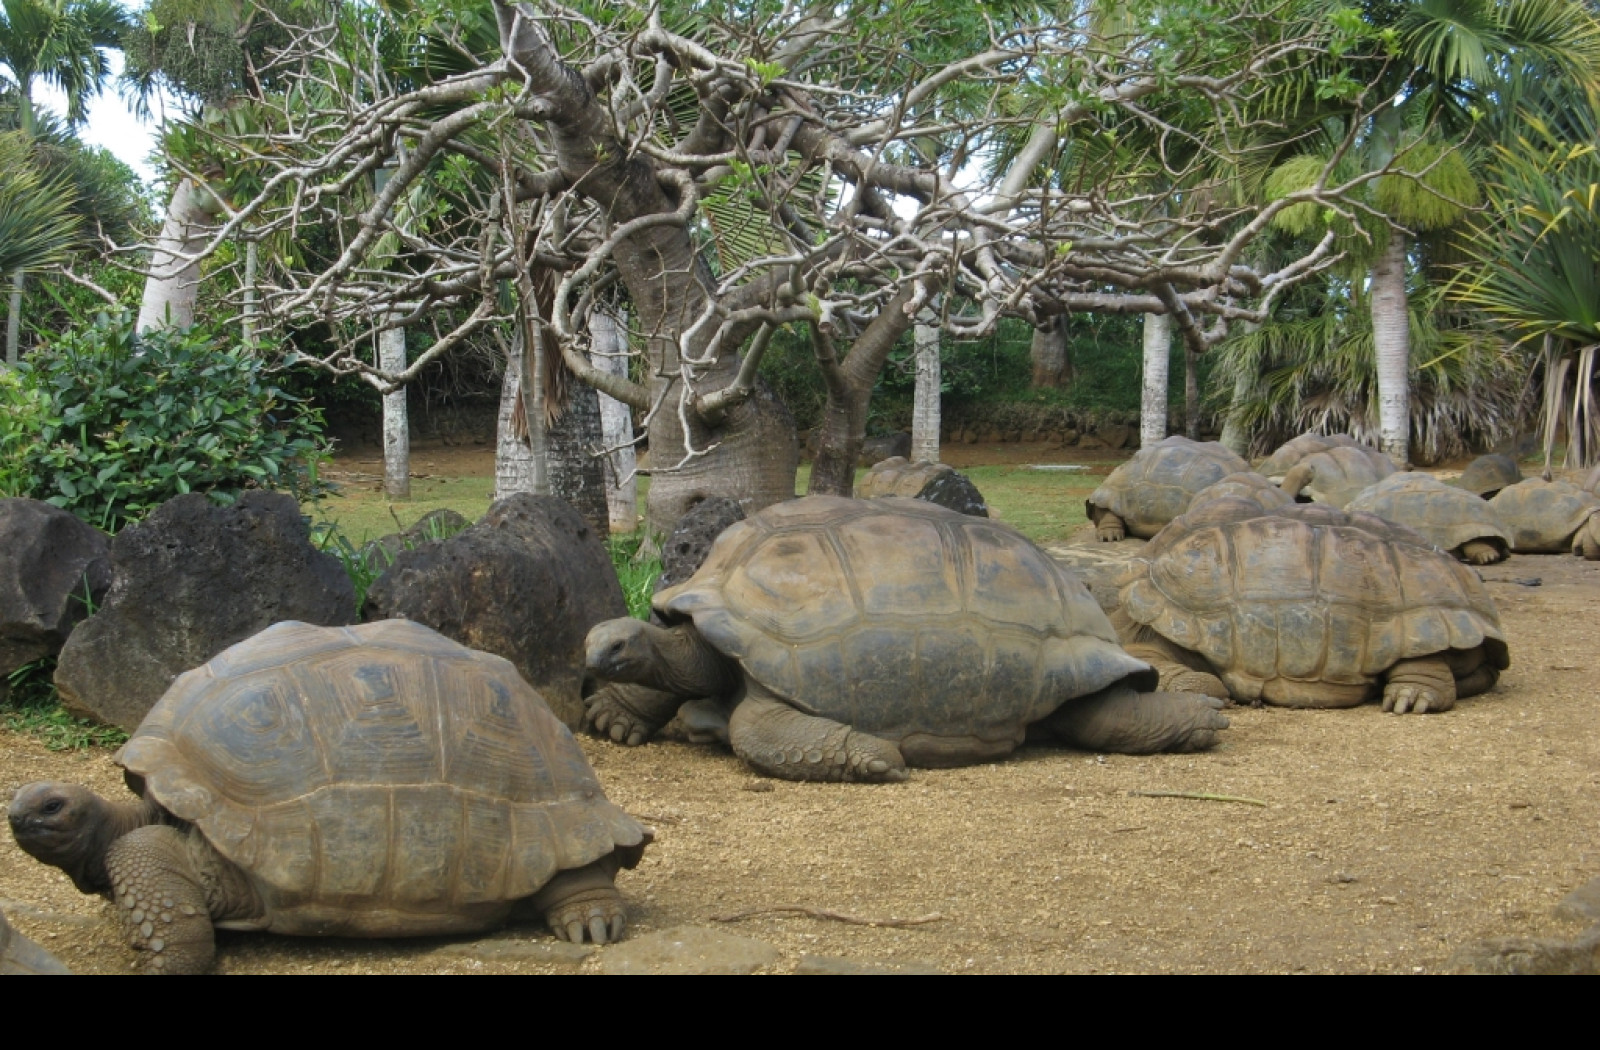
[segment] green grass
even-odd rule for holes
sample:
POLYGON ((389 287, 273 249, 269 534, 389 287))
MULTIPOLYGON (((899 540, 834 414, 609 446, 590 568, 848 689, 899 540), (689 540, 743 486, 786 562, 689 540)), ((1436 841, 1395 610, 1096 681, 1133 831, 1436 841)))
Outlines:
POLYGON ((471 521, 481 518, 489 507, 495 483, 494 477, 432 477, 412 480, 412 499, 396 502, 390 501, 377 486, 370 484, 344 484, 336 495, 303 504, 302 509, 317 525, 334 527, 356 547, 379 537, 400 531, 432 511, 443 508, 455 510, 471 521))
POLYGON ((90 719, 73 716, 62 707, 53 682, 55 658, 47 658, 22 666, 7 677, 8 690, 5 701, 0 703, 0 725, 13 732, 26 733, 40 738, 47 748, 54 751, 81 751, 93 747, 116 748, 126 741, 129 735, 120 728, 102 724, 90 719))
POLYGON ((659 553, 640 558, 638 552, 644 536, 642 532, 610 537, 608 549, 623 590, 630 616, 640 619, 649 619, 651 599, 656 581, 663 569, 659 553))

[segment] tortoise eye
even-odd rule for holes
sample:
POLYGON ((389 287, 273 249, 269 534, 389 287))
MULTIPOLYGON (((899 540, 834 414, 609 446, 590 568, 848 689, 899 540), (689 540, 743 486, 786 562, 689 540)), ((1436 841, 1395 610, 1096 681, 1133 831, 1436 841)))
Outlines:
POLYGON ((56 814, 61 811, 65 804, 63 799, 52 799, 41 808, 42 813, 47 816, 56 814))

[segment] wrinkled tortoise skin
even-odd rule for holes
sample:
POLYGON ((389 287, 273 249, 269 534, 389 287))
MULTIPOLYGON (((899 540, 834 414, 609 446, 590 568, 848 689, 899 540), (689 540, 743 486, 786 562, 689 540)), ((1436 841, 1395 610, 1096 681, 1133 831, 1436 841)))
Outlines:
POLYGON ((1086 515, 1097 524, 1107 511, 1121 518, 1129 535, 1148 539, 1186 510, 1194 495, 1228 475, 1251 470, 1247 462, 1217 442, 1195 442, 1176 434, 1136 453, 1131 459, 1114 470, 1086 501, 1086 515))
POLYGON ((812 497, 775 505, 727 530, 693 580, 655 596, 655 609, 667 623, 689 618, 709 644, 740 663, 747 676, 795 708, 898 743, 914 765, 920 739, 969 741, 998 755, 1021 743, 1028 725, 1049 715, 1064 702, 1126 680, 1142 690, 1154 687, 1155 673, 1121 649, 1109 621, 1081 582, 1009 526, 904 497, 873 500, 812 497))
POLYGON ((1123 607, 1131 618, 1179 646, 1202 655, 1239 701, 1261 701, 1265 684, 1274 679, 1369 686, 1375 695, 1380 676, 1399 661, 1481 646, 1490 664, 1503 670, 1510 660, 1493 601, 1474 570, 1422 543, 1414 532, 1370 515, 1345 513, 1322 505, 1298 505, 1267 513, 1244 500, 1220 500, 1179 519, 1140 553, 1122 590, 1123 607))
POLYGON ((559 871, 581 867, 615 852, 630 867, 648 840, 647 831, 609 801, 573 737, 505 659, 469 649, 409 620, 388 620, 347 628, 322 628, 294 622, 279 623, 178 678, 118 756, 128 772, 165 810, 197 827, 216 850, 246 873, 267 909, 263 929, 301 935, 403 936, 478 930, 503 922, 515 901, 535 894, 559 871))

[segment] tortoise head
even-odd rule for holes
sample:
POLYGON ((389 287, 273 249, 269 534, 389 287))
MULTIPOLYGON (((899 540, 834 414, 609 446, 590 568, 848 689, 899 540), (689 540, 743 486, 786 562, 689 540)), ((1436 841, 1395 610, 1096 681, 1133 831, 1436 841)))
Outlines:
POLYGON ((1308 498, 1302 496, 1302 490, 1311 483, 1315 475, 1315 465, 1302 461, 1289 470, 1280 483, 1280 487, 1286 494, 1300 502, 1309 502, 1308 498))
POLYGON ((659 665, 659 658, 649 637, 653 625, 633 618, 619 618, 596 624, 586 636, 586 666, 592 672, 611 681, 628 682, 644 682, 659 665))
POLYGON ((99 867, 108 838, 109 808, 107 802, 84 786, 57 782, 35 782, 18 789, 8 809, 8 819, 16 842, 23 850, 42 862, 60 867, 73 877, 79 888, 89 892, 79 877, 93 867, 99 867))

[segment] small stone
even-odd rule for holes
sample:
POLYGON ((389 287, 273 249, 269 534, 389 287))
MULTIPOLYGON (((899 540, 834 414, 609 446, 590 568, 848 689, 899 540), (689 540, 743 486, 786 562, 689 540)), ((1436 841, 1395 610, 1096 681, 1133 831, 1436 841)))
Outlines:
POLYGON ((1463 947, 1452 955, 1447 966, 1448 972, 1463 974, 1548 975, 1600 975, 1600 925, 1573 940, 1517 938, 1485 941, 1463 947))
POLYGON ((904 963, 866 963, 841 957, 804 955, 794 973, 800 975, 934 975, 943 973, 932 964, 924 961, 912 961, 904 963))
POLYGON ((775 790, 774 785, 768 780, 753 780, 742 785, 742 790, 753 792, 762 793, 771 792, 775 790))
POLYGON ((613 975, 660 974, 749 974, 761 968, 773 965, 779 958, 779 951, 769 944, 753 939, 702 927, 682 926, 645 935, 608 949, 602 958, 601 971, 613 975))
POLYGON ((1556 906, 1557 917, 1581 921, 1600 922, 1600 878, 1595 878, 1566 895, 1556 906))

